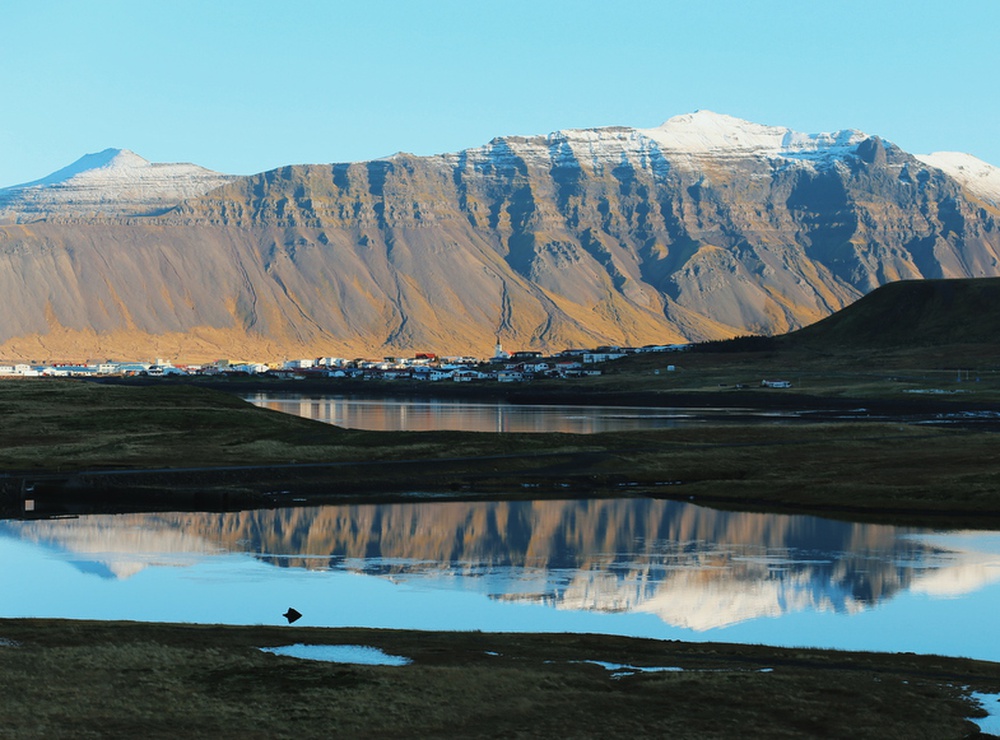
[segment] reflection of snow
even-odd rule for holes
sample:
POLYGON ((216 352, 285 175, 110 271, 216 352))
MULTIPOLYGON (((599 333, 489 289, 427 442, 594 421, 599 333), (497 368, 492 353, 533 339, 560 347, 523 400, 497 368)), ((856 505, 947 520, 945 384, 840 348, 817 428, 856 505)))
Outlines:
POLYGON ((867 604, 853 596, 840 584, 823 580, 810 571, 783 574, 778 578, 748 577, 744 572, 718 571, 709 579, 702 570, 670 572, 647 592, 637 581, 619 581, 609 574, 592 573, 574 580, 558 603, 559 608, 613 612, 636 612, 653 614, 669 625, 700 631, 723 627, 761 617, 777 617, 787 613, 806 610, 854 613, 864 610, 867 604))
POLYGON ((936 559, 941 565, 919 571, 910 588, 915 592, 937 597, 956 597, 971 593, 1000 580, 1000 534, 977 532, 952 532, 946 534, 914 535, 910 538, 945 551, 936 559))
POLYGON ((150 517, 146 526, 128 525, 119 517, 96 515, 74 520, 54 520, 27 522, 5 522, 3 526, 21 539, 63 551, 81 571, 101 573, 117 579, 128 578, 151 566, 184 566, 192 564, 206 556, 220 553, 220 547, 200 537, 169 526, 152 527, 156 520, 150 517))
POLYGON ((911 586, 912 591, 938 597, 954 597, 969 594, 987 585, 1000 581, 1000 561, 996 557, 977 553, 963 553, 964 562, 954 566, 947 566, 928 571, 916 577, 911 586))

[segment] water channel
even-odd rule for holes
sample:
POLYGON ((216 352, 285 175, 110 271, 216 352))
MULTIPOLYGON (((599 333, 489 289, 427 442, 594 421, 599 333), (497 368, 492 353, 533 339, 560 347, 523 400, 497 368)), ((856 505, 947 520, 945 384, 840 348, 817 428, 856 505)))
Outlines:
POLYGON ((376 431, 412 431, 455 430, 459 431, 537 433, 543 432, 592 433, 675 427, 709 422, 748 423, 774 423, 794 421, 809 417, 810 412, 776 411, 736 408, 685 409, 681 408, 516 404, 499 401, 476 401, 420 397, 371 397, 352 395, 312 395, 288 393, 255 393, 243 397, 255 405, 348 428, 376 431))
POLYGON ((244 624, 284 624, 283 613, 292 606, 304 615, 296 626, 357 626, 445 630, 597 632, 655 638, 946 654, 1000 661, 1000 641, 995 639, 995 616, 1000 608, 1000 532, 947 532, 823 520, 818 518, 714 511, 689 504, 646 499, 578 501, 441 502, 323 507, 225 513, 138 514, 35 521, 0 521, 0 588, 3 617, 50 617, 244 624))
POLYGON ((524 404, 485 400, 479 401, 429 397, 395 397, 352 395, 322 395, 262 392, 245 395, 244 399, 258 406, 348 428, 376 431, 421 431, 442 430, 532 433, 555 432, 580 434, 680 427, 708 424, 782 424, 815 421, 889 421, 906 423, 987 427, 1000 431, 1000 413, 993 411, 966 411, 950 413, 876 414, 863 407, 840 410, 822 408, 806 409, 770 409, 731 407, 706 408, 638 407, 586 405, 524 404))

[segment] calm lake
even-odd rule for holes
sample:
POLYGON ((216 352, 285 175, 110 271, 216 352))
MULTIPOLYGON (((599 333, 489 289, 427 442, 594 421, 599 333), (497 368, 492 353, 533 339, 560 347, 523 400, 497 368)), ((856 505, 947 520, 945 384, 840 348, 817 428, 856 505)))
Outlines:
POLYGON ((287 393, 256 393, 242 397, 258 406, 297 415, 347 428, 377 431, 417 431, 450 430, 484 432, 533 432, 592 433, 674 427, 705 423, 709 421, 739 423, 794 421, 808 417, 810 412, 790 412, 734 408, 683 409, 679 408, 512 404, 500 401, 474 401, 434 398, 407 398, 348 396, 318 396, 287 393))
POLYGON ((52 617, 244 624, 281 624, 288 606, 305 615, 295 626, 358 626, 444 630, 599 632, 655 638, 946 654, 1000 661, 1000 642, 994 635, 1000 604, 1000 532, 946 532, 830 521, 812 517, 723 512, 648 498, 585 501, 423 502, 389 505, 342 506, 226 513, 119 515, 43 521, 0 521, 0 614, 5 617, 52 617))

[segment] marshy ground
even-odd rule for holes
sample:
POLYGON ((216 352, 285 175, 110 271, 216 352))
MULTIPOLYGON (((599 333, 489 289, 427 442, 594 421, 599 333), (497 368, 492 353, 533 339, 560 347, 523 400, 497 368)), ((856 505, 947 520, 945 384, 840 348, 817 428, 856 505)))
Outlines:
POLYGON ((656 641, 593 635, 490 634, 473 632, 434 633, 385 630, 207 626, 41 620, 0 620, 0 734, 6 738, 97 737, 301 738, 306 737, 738 737, 963 738, 979 731, 969 718, 984 714, 970 694, 1000 692, 1000 668, 996 664, 931 656, 892 655, 656 641), (295 643, 365 645, 412 660, 402 667, 337 664, 271 655, 258 649, 295 643))
MULTIPOLYGON (((975 732, 970 691, 1000 692, 998 664, 928 656, 860 654, 747 646, 674 643, 590 635, 517 635, 0 620, 0 737, 95 737, 673 736, 686 737, 965 737, 975 732), (337 665, 264 654, 258 648, 292 643, 365 644, 414 660, 405 667, 337 665), (682 668, 678 671, 632 672, 619 676, 592 661, 635 667, 682 668)), ((1000 524, 1000 449, 990 428, 925 426, 892 421, 733 426, 591 435, 508 435, 443 432, 387 433, 351 431, 251 407, 230 394, 185 386, 122 387, 47 380, 0 382, 0 487, 8 517, 20 515, 27 484, 43 509, 47 495, 57 504, 108 511, 308 503, 337 500, 385 500, 417 489, 451 496, 654 495, 731 508, 800 511, 843 518, 979 528, 1000 524)), ((572 390, 608 402, 632 393, 673 399, 686 394, 697 403, 763 373, 776 374, 767 356, 717 359, 695 379, 690 367, 710 361, 692 356, 685 369, 659 374, 641 364, 572 390)), ((946 389, 951 369, 872 377, 867 368, 853 377, 816 375, 806 399, 903 403, 910 409, 992 408, 999 400, 994 377, 982 372, 974 393, 937 394, 932 407, 906 389, 946 389)), ((567 393, 538 385, 535 394, 567 393)), ((799 364, 798 393, 808 373, 799 364)))

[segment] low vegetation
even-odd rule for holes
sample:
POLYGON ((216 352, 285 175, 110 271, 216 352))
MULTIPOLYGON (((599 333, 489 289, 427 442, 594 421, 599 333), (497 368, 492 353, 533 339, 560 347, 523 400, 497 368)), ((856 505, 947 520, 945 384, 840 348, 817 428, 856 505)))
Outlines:
POLYGON ((4 738, 100 737, 105 738, 493 737, 904 738, 961 738, 978 731, 969 718, 985 714, 970 693, 1000 691, 1000 668, 996 664, 932 656, 890 655, 655 641, 604 636, 410 632, 401 631, 0 620, 0 714, 4 738), (294 643, 366 645, 413 660, 404 667, 350 665, 303 660, 264 653, 257 649, 294 643))
POLYGON ((335 497, 382 498, 413 490, 446 492, 456 496, 606 495, 616 492, 678 498, 724 507, 811 512, 843 517, 983 527, 1000 524, 1000 452, 993 432, 876 421, 770 424, 737 424, 595 435, 462 433, 456 432, 384 433, 346 430, 280 413, 262 410, 224 393, 184 386, 135 388, 97 385, 85 382, 44 380, 0 382, 0 469, 8 471, 7 496, 13 496, 13 481, 45 482, 45 475, 60 474, 48 495, 41 484, 35 496, 42 504, 46 495, 99 503, 113 492, 119 509, 199 507, 180 497, 184 490, 225 493, 230 506, 274 505, 274 498, 260 498, 278 489, 303 502, 318 503, 335 497), (107 468, 143 470, 130 477, 101 475, 107 468), (172 475, 166 469, 196 469, 196 473, 172 475))

